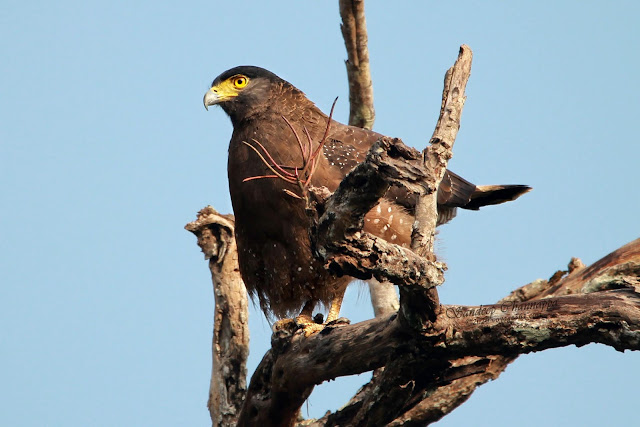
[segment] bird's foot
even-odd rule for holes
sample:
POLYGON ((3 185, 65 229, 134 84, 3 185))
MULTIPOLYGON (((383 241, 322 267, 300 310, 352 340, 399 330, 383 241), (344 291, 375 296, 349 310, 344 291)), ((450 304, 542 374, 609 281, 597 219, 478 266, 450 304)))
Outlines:
POLYGON ((320 323, 317 323, 315 318, 311 318, 309 315, 302 314, 295 318, 295 321, 298 327, 303 330, 305 337, 309 337, 311 335, 319 332, 324 329, 325 325, 320 321, 320 323))
POLYGON ((335 327, 350 324, 350 320, 343 317, 324 323, 322 314, 316 314, 312 319, 310 315, 302 314, 292 319, 283 319, 275 322, 272 328, 274 332, 282 332, 295 333, 296 330, 303 330, 305 338, 322 331, 327 327, 331 329, 335 327))
POLYGON ((299 316, 292 319, 283 319, 275 322, 272 328, 273 332, 288 335, 293 335, 296 331, 301 330, 304 332, 304 336, 307 337, 323 330, 325 326, 324 324, 314 322, 309 316, 299 316))
POLYGON ((331 329, 338 326, 346 325, 350 324, 350 320, 346 318, 342 317, 334 320, 323 323, 323 318, 322 314, 316 314, 312 320, 309 316, 302 315, 298 316, 295 320, 299 328, 303 330, 306 337, 322 331, 328 328, 327 332, 331 329))

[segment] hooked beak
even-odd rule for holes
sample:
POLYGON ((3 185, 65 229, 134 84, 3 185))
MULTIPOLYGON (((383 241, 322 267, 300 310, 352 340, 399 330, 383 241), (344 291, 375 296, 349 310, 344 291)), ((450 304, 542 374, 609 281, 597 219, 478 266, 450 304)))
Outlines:
POLYGON ((204 106, 207 111, 209 106, 215 105, 222 101, 221 97, 217 94, 219 93, 213 91, 213 89, 209 89, 205 94, 203 100, 204 106))

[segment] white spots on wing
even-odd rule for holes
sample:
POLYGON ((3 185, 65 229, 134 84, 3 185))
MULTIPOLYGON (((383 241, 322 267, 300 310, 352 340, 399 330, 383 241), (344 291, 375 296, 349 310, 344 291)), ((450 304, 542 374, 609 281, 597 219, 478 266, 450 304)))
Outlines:
POLYGON ((397 235, 395 234, 394 233, 391 237, 392 242, 393 241, 397 239, 397 235))
POLYGON ((298 267, 297 271, 298 269, 299 273, 302 269, 302 267, 298 267))
POLYGON ((342 144, 342 141, 331 139, 325 143, 323 150, 325 156, 332 166, 338 166, 340 170, 351 169, 359 160, 360 154, 354 146, 342 144))
POLYGON ((381 207, 379 204, 376 209, 377 213, 381 213, 381 207))
POLYGON ((389 226, 388 224, 386 225, 382 228, 382 231, 385 232, 388 230, 389 226))
POLYGON ((378 224, 380 221, 381 220, 377 218, 373 220, 374 224, 378 224))
POLYGON ((404 221, 402 218, 400 218, 399 223, 402 225, 404 221))
POLYGON ((388 220, 389 224, 391 224, 393 220, 393 215, 390 215, 388 220))
POLYGON ((368 222, 370 222, 370 219, 368 218, 365 220, 368 222))
POLYGON ((388 213, 392 212, 392 208, 390 207, 388 207, 387 211, 388 213))

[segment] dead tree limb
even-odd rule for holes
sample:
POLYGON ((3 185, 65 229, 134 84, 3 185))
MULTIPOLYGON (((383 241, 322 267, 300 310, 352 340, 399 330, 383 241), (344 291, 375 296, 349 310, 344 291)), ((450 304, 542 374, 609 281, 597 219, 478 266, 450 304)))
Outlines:
POLYGON ((197 236, 199 245, 208 260, 212 276, 215 304, 212 350, 213 356, 208 406, 213 426, 235 426, 246 391, 246 380, 247 374, 246 365, 249 349, 248 306, 246 290, 240 277, 234 233, 234 221, 232 215, 221 215, 209 206, 198 212, 197 220, 187 224, 185 228, 197 236))
MULTIPOLYGON (((275 413, 269 399, 279 399, 277 409, 290 408, 289 420, 296 416, 298 408, 285 402, 303 403, 305 397, 299 392, 322 382, 341 376, 365 372, 381 367, 385 368, 376 385, 349 406, 314 423, 310 420, 306 425, 374 425, 409 422, 415 425, 436 421, 464 401, 478 385, 498 376, 517 355, 570 345, 581 346, 590 343, 602 343, 620 350, 640 350, 640 296, 632 286, 621 289, 540 299, 539 295, 547 289, 543 281, 525 286, 520 295, 535 295, 532 299, 520 301, 510 296, 497 304, 477 307, 441 306, 437 320, 428 331, 419 332, 409 327, 395 314, 351 325, 332 327, 308 338, 294 328, 276 333, 273 339, 274 348, 255 373, 254 378, 270 378, 270 381, 251 381, 261 387, 252 390, 247 398, 260 399, 262 409, 275 413), (542 292, 531 292, 532 287, 542 292)), ((591 280, 596 280, 608 287, 638 281, 638 273, 627 269, 616 269, 615 262, 604 265, 600 261, 592 266, 591 280)), ((629 262, 640 263, 640 238, 616 252, 637 253, 629 262)), ((614 253, 608 257, 614 260, 621 259, 614 253)), ((576 280, 569 275, 566 283, 576 280)))
MULTIPOLYGON (((303 425, 314 426, 363 425, 376 425, 377 407, 388 411, 398 405, 398 392, 411 388, 410 393, 400 402, 409 402, 405 412, 398 410, 399 415, 387 421, 390 426, 425 425, 437 421, 468 399, 475 389, 489 380, 496 379, 519 354, 503 355, 494 354, 466 356, 446 362, 451 366, 439 370, 439 374, 433 375, 435 362, 431 362, 431 368, 415 369, 426 366, 426 362, 414 364, 413 368, 403 363, 393 364, 414 373, 419 379, 431 371, 432 375, 427 378, 447 378, 447 371, 451 371, 447 381, 434 381, 427 387, 418 387, 419 383, 414 380, 407 381, 397 370, 394 375, 387 366, 385 377, 379 376, 363 387, 344 407, 317 420, 307 420, 303 425)), ((597 305, 607 305, 610 296, 624 300, 622 312, 628 309, 635 311, 638 306, 638 283, 639 271, 618 266, 637 264, 640 260, 640 238, 606 256, 587 269, 575 258, 571 260, 567 271, 555 273, 550 280, 537 280, 514 291, 498 303, 501 314, 509 313, 510 320, 526 324, 529 315, 535 317, 541 314, 533 305, 523 306, 519 316, 512 316, 514 304, 540 300, 553 286, 556 295, 565 295, 579 283, 588 283, 594 280, 602 284, 604 288, 618 289, 621 283, 628 284, 623 292, 600 298, 601 292, 590 295, 596 306, 584 310, 597 310, 597 305)), ((608 325, 598 331, 596 325, 605 316, 594 312, 594 317, 585 316, 584 333, 589 334, 594 330, 606 341, 608 325)), ((478 311, 470 318, 479 324, 489 324, 487 314, 478 311)), ((627 334, 626 320, 620 319, 621 332, 627 334)), ((536 329, 534 335, 548 331, 552 326, 548 325, 542 329, 536 329)), ((634 324, 638 325, 638 318, 628 314, 634 324)), ((631 341, 638 339, 637 328, 631 341)), ((629 346, 637 348, 637 342, 629 346)), ((383 422, 384 418, 380 418, 377 422, 383 422)), ((628 337, 622 339, 630 341, 628 337)))
POLYGON ((468 46, 462 45, 455 63, 445 74, 440 114, 435 129, 428 146, 423 152, 425 169, 427 173, 426 185, 428 190, 426 194, 420 195, 416 210, 416 217, 413 228, 412 243, 412 249, 422 256, 429 256, 433 254, 437 217, 437 189, 445 173, 448 161, 452 156, 452 151, 460 124, 462 112, 466 98, 465 93, 466 85, 471 74, 472 52, 468 46))
POLYGON ((368 42, 364 6, 364 0, 340 0, 339 4, 342 21, 341 30, 348 56, 346 63, 349 85, 349 92, 350 110, 349 125, 372 129, 375 117, 373 102, 373 89, 370 72, 368 42))
MULTIPOLYGON (((437 190, 443 178, 449 160, 452 156, 452 150, 459 129, 462 112, 466 98, 465 93, 466 85, 471 74, 472 52, 468 46, 462 45, 455 63, 445 74, 440 113, 436 126, 428 147, 423 151, 424 165, 428 177, 424 184, 427 192, 419 195, 416 207, 415 220, 413 225, 411 249, 419 255, 431 259, 435 259, 434 251, 435 232, 438 218, 437 203, 437 190)), ((400 287, 400 316, 415 328, 421 328, 428 327, 428 322, 433 322, 436 318, 439 301, 437 290, 433 287, 426 292, 417 292, 405 287, 400 287)), ((434 285, 440 285, 442 281, 434 285)))

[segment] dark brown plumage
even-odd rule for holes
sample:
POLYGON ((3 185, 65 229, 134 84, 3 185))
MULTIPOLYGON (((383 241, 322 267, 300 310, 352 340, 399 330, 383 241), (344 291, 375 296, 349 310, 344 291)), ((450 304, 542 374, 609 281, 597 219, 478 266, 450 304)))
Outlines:
MULTIPOLYGON (((258 141, 278 164, 287 167, 300 167, 303 161, 297 140, 288 123, 302 136, 308 131, 315 148, 323 136, 329 119, 299 90, 269 71, 256 67, 242 66, 228 70, 216 78, 204 98, 205 107, 218 103, 229 116, 234 128, 229 147, 228 171, 229 185, 236 223, 236 235, 241 274, 250 294, 257 296, 264 313, 281 318, 299 313, 304 304, 309 311, 317 303, 327 304, 337 297, 341 298, 351 278, 338 278, 328 273, 312 255, 308 233, 309 221, 304 211, 304 202, 285 193, 284 188, 296 194, 299 187, 276 178, 245 179, 273 175, 255 151, 245 143, 255 145, 258 141)), ((382 136, 376 132, 344 125, 333 120, 310 184, 335 190, 344 176, 364 158, 371 145, 382 136)), ((439 223, 445 223, 455 216, 455 208, 478 209, 483 206, 513 200, 531 189, 526 186, 497 186, 477 187, 448 170, 438 191, 439 223)), ((394 187, 366 216, 364 229, 393 243, 409 246, 416 197, 394 187)))

